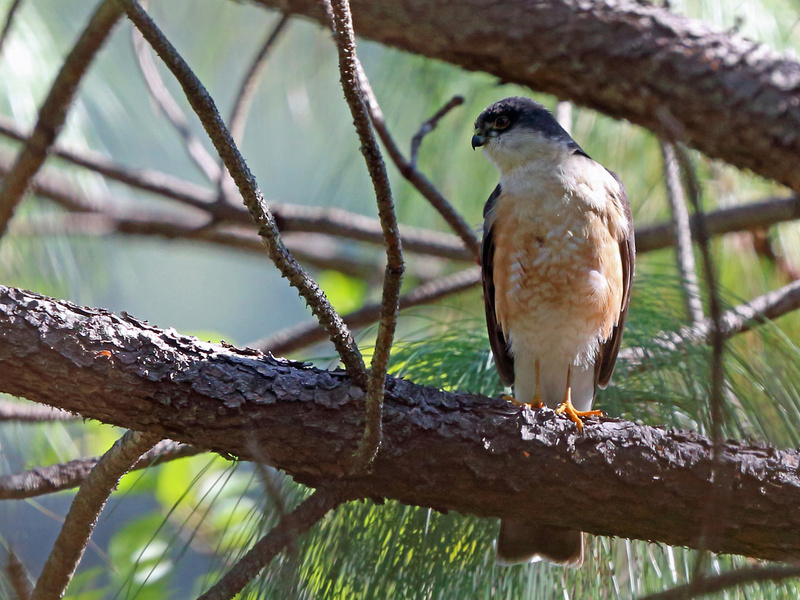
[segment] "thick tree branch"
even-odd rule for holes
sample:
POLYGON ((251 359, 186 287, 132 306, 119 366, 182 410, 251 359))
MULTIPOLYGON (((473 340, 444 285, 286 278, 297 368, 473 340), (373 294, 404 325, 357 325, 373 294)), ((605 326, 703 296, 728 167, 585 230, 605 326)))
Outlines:
MULTIPOLYGON (((668 133, 657 113, 662 106, 684 127, 686 142, 704 153, 800 190, 800 172, 796 167, 800 150, 800 64, 763 45, 670 12, 661 6, 630 0, 551 0, 547 2, 478 0, 455 2, 396 2, 392 0, 354 0, 353 12, 358 34, 385 44, 468 68, 493 74, 503 81, 521 84, 644 126, 663 137, 668 133)), ((317 0, 257 0, 260 4, 325 21, 317 0)))
POLYGON ((43 163, 66 118, 69 106, 84 74, 121 15, 121 11, 114 0, 103 0, 65 60, 39 112, 38 120, 30 137, 17 157, 14 165, 0 183, 0 238, 4 234, 17 206, 31 180, 43 163))
MULTIPOLYGON (((0 391, 78 412, 84 416, 248 459, 265 461, 313 487, 339 480, 363 427, 363 391, 339 371, 322 371, 256 353, 207 343, 105 311, 76 306, 20 290, 0 288, 0 391)), ((388 377, 384 416, 384 444, 369 473, 344 478, 355 494, 489 517, 518 517, 521 504, 536 503, 529 518, 599 534, 661 541, 673 545, 697 546, 711 483, 712 443, 691 432, 670 431, 612 419, 590 421, 580 436, 572 424, 548 410, 523 411, 502 400, 441 391, 388 377)), ((757 444, 731 442, 723 444, 718 469, 736 483, 721 494, 719 511, 727 516, 711 550, 778 560, 800 559, 800 514, 786 508, 800 504, 800 453, 757 444)))

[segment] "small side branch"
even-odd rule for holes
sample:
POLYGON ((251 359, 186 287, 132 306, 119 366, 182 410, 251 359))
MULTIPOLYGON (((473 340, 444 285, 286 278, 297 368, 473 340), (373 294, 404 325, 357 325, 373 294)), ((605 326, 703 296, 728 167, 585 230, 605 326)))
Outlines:
POLYGON ((405 179, 409 181, 428 201, 440 214, 462 241, 476 259, 480 253, 480 243, 476 235, 464 219, 427 178, 406 160, 391 135, 385 122, 384 116, 377 99, 364 73, 361 69, 359 75, 361 85, 369 111, 371 120, 392 161, 405 179))
POLYGON ((39 111, 38 120, 31 135, 18 156, 13 167, 0 184, 0 238, 4 234, 19 202, 24 194, 31 180, 42 165, 66 118, 69 106, 81 81, 89 66, 121 15, 121 11, 115 0, 104 0, 97 9, 66 59, 39 111))
POLYGON ((224 577, 205 593, 197 600, 231 600, 279 553, 323 518, 329 512, 347 500, 346 495, 340 491, 320 488, 290 513, 283 516, 275 527, 255 544, 224 577))
POLYGON ((367 389, 367 374, 361 355, 348 329, 317 284, 296 261, 284 244, 275 221, 253 176, 220 116, 212 99, 198 78, 155 24, 135 0, 117 0, 135 26, 139 29, 179 82, 229 172, 233 178, 251 214, 270 257, 282 274, 306 301, 322 326, 326 330, 350 376, 356 384, 367 389))
POLYGON ((63 597, 97 522, 98 517, 110 495, 122 476, 127 472, 140 456, 157 442, 158 437, 153 435, 127 431, 100 460, 84 482, 74 499, 52 551, 44 567, 31 596, 32 600, 46 600, 63 597))
POLYGON ((34 422, 59 421, 73 421, 79 419, 79 417, 68 412, 36 404, 10 401, 0 400, 0 422, 34 422))
POLYGON ((418 155, 423 139, 435 129, 439 121, 451 111, 455 108, 463 104, 464 100, 462 96, 456 95, 446 104, 441 108, 429 119, 422 124, 416 134, 412 137, 409 164, 413 170, 417 168, 418 155))
MULTIPOLYGON (((265 69, 270 52, 286 27, 290 16, 285 12, 268 34, 265 40, 253 59, 241 83, 233 105, 229 119, 230 132, 233 139, 241 143, 252 103, 258 88, 258 83, 265 69)), ((217 184, 217 203, 223 202, 228 195, 227 189, 232 186, 235 190, 235 184, 226 170, 222 167, 217 184)))
MULTIPOLYGON (((78 459, 46 467, 40 467, 24 472, 8 475, 0 476, 0 500, 30 498, 74 488, 81 485, 102 458, 100 457, 78 459)), ((140 457, 130 470, 138 470, 146 468, 156 463, 158 464, 198 454, 203 451, 191 446, 164 439, 140 457)))

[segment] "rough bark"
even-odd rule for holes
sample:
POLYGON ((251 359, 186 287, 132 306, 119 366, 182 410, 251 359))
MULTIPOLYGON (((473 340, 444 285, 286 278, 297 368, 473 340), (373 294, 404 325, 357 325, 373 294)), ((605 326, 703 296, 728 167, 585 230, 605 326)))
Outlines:
MULTIPOLYGON (((356 31, 362 36, 398 48, 449 62, 467 69, 494 74, 503 81, 518 83, 638 124, 668 138, 674 137, 676 124, 688 143, 711 157, 719 158, 800 190, 800 171, 795 168, 800 155, 800 64, 765 46, 672 13, 663 8, 629 0, 424 0, 353 0, 352 5, 356 31)), ((260 4, 322 20, 321 4, 315 0, 255 0, 260 4)))
MULTIPOLYGON (((80 413, 84 417, 155 434, 244 459, 262 461, 280 468, 313 487, 340 477, 363 427, 363 393, 339 371, 325 371, 247 350, 201 342, 171 330, 161 330, 135 319, 0 286, 0 391, 80 413)), ((694 433, 643 426, 617 419, 592 420, 579 436, 572 425, 549 410, 523 411, 502 400, 442 391, 389 377, 384 412, 384 441, 370 473, 349 480, 360 495, 488 517, 520 517, 519 506, 535 506, 529 517, 556 525, 577 527, 591 533, 660 541, 674 545, 697 546, 704 501, 709 498, 712 442, 694 433)), ((712 550, 778 560, 800 559, 800 501, 799 454, 750 443, 726 443, 717 472, 720 536, 706 545, 712 550)))

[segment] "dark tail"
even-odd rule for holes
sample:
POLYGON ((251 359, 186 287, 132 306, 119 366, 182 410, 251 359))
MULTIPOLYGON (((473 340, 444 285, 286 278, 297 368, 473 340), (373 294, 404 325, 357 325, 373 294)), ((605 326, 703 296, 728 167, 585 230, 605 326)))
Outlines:
POLYGON ((583 563, 583 535, 581 531, 547 525, 537 525, 511 519, 503 519, 497 544, 497 560, 500 564, 509 565, 529 562, 539 559, 543 559, 554 563, 577 568, 583 563))

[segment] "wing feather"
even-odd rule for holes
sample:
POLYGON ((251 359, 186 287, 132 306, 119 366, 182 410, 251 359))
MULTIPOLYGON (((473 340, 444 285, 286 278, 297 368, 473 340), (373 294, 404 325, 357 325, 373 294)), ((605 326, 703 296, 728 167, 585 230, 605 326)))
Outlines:
POLYGON ((619 198, 628 226, 619 245, 622 269, 622 300, 619 318, 608 340, 601 344, 598 360, 595 365, 595 384, 601 388, 605 388, 610 381, 619 351, 630 300, 632 281, 635 263, 635 244, 631 209, 625 189, 618 177, 613 172, 608 171, 619 184, 619 198))
POLYGON ((501 188, 499 184, 492 193, 486 203, 483 211, 484 219, 484 225, 481 255, 482 279, 488 336, 499 376, 505 385, 514 385, 514 360, 509 350, 507 341, 500 325, 497 321, 495 302, 495 289, 493 267, 495 249, 493 235, 491 213, 501 193, 501 188))

